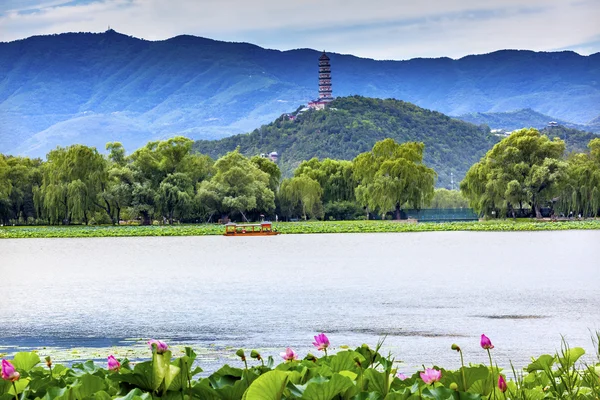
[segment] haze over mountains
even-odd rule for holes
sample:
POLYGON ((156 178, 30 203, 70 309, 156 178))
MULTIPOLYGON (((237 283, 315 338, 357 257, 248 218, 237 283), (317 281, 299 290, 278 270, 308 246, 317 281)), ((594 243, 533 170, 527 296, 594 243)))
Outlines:
MULTIPOLYGON (((83 143, 103 149, 105 142, 119 140, 130 151, 153 139, 182 134, 195 139, 214 139, 250 131, 274 120, 285 112, 290 112, 315 97, 317 89, 317 61, 320 51, 304 49, 281 52, 243 43, 229 43, 191 36, 179 36, 168 40, 152 42, 130 37, 111 30, 101 34, 75 33, 36 37, 0 44, 0 153, 42 156, 55 146, 83 143)), ((569 51, 548 53, 504 50, 489 54, 470 56, 455 60, 446 58, 399 61, 378 61, 331 53, 334 96, 358 94, 378 98, 395 98, 450 115, 489 112, 502 112, 528 108, 569 123, 597 126, 600 115, 600 53, 584 56, 569 51)))

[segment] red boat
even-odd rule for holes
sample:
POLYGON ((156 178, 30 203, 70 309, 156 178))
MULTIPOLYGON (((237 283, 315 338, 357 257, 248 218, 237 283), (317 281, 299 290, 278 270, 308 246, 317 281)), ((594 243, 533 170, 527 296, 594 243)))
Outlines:
POLYGON ((225 225, 225 236, 264 236, 277 235, 281 233, 273 229, 271 222, 264 222, 257 224, 236 224, 231 222, 225 225))

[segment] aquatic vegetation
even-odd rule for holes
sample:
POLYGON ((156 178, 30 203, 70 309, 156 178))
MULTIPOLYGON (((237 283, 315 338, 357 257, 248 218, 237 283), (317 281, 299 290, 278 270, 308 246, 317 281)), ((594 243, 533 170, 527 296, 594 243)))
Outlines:
MULTIPOLYGON (((394 221, 317 221, 295 222, 279 222, 274 224, 274 228, 284 234, 331 233, 374 233, 452 231, 539 231, 562 230, 600 230, 600 219, 577 221, 563 221, 557 222, 529 220, 525 221, 499 220, 472 222, 422 223, 406 223, 394 221)), ((213 224, 199 224, 195 225, 145 226, 37 226, 15 227, 0 227, 0 238, 67 238, 102 237, 166 236, 189 236, 222 235, 224 231, 223 225, 213 224)))
MULTIPOLYGON (((302 359, 290 347, 282 354, 285 362, 275 365, 272 356, 265 362, 256 350, 251 351, 251 358, 261 363, 249 366, 243 349, 236 350, 236 354, 244 363, 243 368, 225 365, 206 377, 197 377, 203 370, 196 365, 196 353, 188 347, 181 357, 175 358, 163 341, 164 352, 158 353, 158 341, 152 341, 150 360, 134 363, 125 358, 119 360, 109 354, 105 369, 91 361, 76 363, 69 368, 46 359, 46 368, 39 365, 41 361, 36 352, 16 353, 12 361, 3 360, 0 384, 0 400, 27 399, 62 400, 112 399, 125 400, 147 400, 159 398, 167 400, 221 399, 242 400, 267 399, 318 399, 322 400, 355 399, 419 400, 424 399, 471 400, 497 398, 506 399, 535 399, 554 398, 577 399, 597 399, 600 395, 600 353, 595 366, 579 361, 585 350, 578 348, 570 348, 564 341, 561 350, 555 355, 543 354, 519 372, 511 365, 513 379, 508 378, 497 366, 472 365, 455 370, 447 370, 438 366, 426 367, 410 376, 398 372, 394 358, 380 354, 381 342, 373 349, 365 344, 355 349, 341 349, 335 354, 318 358, 310 354, 302 359)), ((315 343, 330 345, 329 339, 321 333, 315 343)), ((489 352, 491 344, 489 337, 481 346, 489 352)), ((458 345, 452 345, 453 350, 463 353, 458 345)))

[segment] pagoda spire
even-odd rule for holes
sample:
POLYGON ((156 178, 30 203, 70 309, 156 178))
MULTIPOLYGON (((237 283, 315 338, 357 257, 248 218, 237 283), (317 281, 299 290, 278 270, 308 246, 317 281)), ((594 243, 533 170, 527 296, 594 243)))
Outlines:
POLYGON ((332 94, 331 71, 330 59, 327 55, 324 50, 322 54, 319 59, 319 100, 323 102, 331 102, 333 99, 332 94))

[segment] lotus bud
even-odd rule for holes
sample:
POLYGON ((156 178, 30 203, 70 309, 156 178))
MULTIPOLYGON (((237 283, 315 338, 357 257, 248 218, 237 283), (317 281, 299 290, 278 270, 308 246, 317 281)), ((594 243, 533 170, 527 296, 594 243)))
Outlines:
POLYGON ((357 365, 357 366, 361 367, 361 362, 359 357, 357 356, 353 358, 353 360, 357 365))
POLYGON ((317 357, 315 357, 312 353, 308 353, 306 357, 304 358, 309 361, 315 362, 317 361, 317 357))
POLYGON ((456 351, 459 352, 461 351, 461 348, 456 344, 452 344, 451 347, 451 349, 456 351))
POLYGON ((482 348, 487 350, 489 349, 493 349, 494 347, 489 338, 484 334, 482 334, 481 337, 480 344, 482 348))
POLYGON ((147 343, 152 351, 154 352, 154 348, 156 348, 156 352, 157 354, 161 354, 165 353, 168 349, 168 345, 165 343, 159 340, 151 339, 151 340, 147 342, 147 343))
POLYGON ((407 379, 409 378, 404 374, 402 373, 398 373, 396 376, 402 381, 406 380, 407 379))
POLYGON ((255 350, 251 350, 251 358, 252 358, 256 359, 260 361, 262 358, 260 354, 255 350))
POLYGON ((1 369, 1 375, 2 379, 13 382, 17 381, 20 377, 20 373, 16 371, 14 366, 7 360, 2 360, 1 369))
POLYGON ((503 393, 505 393, 507 389, 508 389, 506 380, 505 379, 502 375, 499 375, 498 382, 498 386, 499 390, 503 393))
POLYGON ((246 361, 246 359, 245 354, 243 349, 240 349, 236 351, 236 355, 241 358, 242 361, 246 361))
POLYGON ((458 387, 457 383, 453 382, 452 382, 449 387, 451 390, 458 391, 458 387))
POLYGON ((48 368, 51 368, 52 367, 52 363, 51 358, 52 357, 48 356, 46 357, 45 358, 46 364, 48 368))
POLYGON ((121 366, 120 362, 112 355, 109 355, 107 361, 107 366, 109 371, 119 371, 119 370, 121 366))

